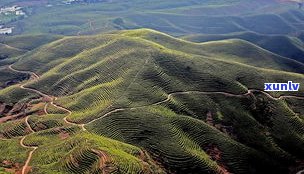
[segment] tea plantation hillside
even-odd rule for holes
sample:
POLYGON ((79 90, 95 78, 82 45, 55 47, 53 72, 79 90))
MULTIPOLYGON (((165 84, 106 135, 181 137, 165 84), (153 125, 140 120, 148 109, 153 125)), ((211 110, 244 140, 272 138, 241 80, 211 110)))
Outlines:
POLYGON ((61 38, 63 37, 59 35, 43 34, 29 34, 27 35, 19 35, 6 37, 4 36, 0 37, 0 43, 10 46, 13 48, 15 48, 18 50, 25 50, 29 51, 34 49, 42 45, 56 40, 61 38))
POLYGON ((121 31, 89 36, 72 36, 59 38, 51 43, 40 46, 18 57, 8 58, 12 65, 3 65, 0 71, 8 76, 25 76, 24 81, 19 84, 11 85, 0 90, 0 104, 1 108, 0 127, 0 166, 6 171, 40 174, 51 173, 65 174, 70 173, 80 174, 93 173, 152 173, 218 173, 222 174, 235 173, 253 174, 270 173, 288 173, 299 167, 304 155, 304 113, 302 105, 304 98, 302 85, 298 92, 263 92, 265 82, 302 82, 304 66, 302 62, 280 56, 244 40, 232 39, 200 43, 195 43, 176 38, 154 30, 146 29, 121 31))
POLYGON ((286 57, 302 62, 304 62, 303 55, 304 57, 304 44, 302 40, 297 38, 298 37, 290 37, 282 35, 276 35, 272 36, 266 35, 261 35, 256 33, 246 32, 243 32, 239 33, 216 35, 189 35, 182 38, 193 42, 205 42, 221 40, 228 39, 236 39, 236 38, 245 40, 255 44, 274 53, 278 54, 284 57, 286 57))
POLYGON ((23 55, 38 47, 39 47, 45 44, 56 40, 62 38, 62 36, 45 34, 32 34, 34 35, 29 35, 11 36, 7 37, 1 36, 0 39, 0 65, 1 69, 0 84, 0 89, 6 87, 24 80, 30 77, 28 76, 30 75, 22 73, 14 72, 13 72, 6 67, 5 65, 9 65, 19 59, 19 56, 23 55))

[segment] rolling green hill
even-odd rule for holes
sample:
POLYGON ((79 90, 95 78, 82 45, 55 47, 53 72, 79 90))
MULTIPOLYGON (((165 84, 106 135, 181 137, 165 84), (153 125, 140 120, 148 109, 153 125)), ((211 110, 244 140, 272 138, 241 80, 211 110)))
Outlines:
POLYGON ((38 47, 50 42, 54 41, 63 37, 62 36, 45 34, 35 34, 33 35, 27 35, 13 36, 3 37, 5 36, 0 37, 0 66, 1 70, 0 83, 0 88, 3 88, 10 85, 17 83, 26 79, 29 78, 29 75, 16 72, 13 72, 6 67, 4 66, 11 64, 15 61, 19 59, 19 56, 23 55, 38 47))
MULTIPOLYGON (((56 40, 61 38, 63 37, 58 35, 42 34, 34 34, 30 35, 21 35, 5 37, 5 36, 0 37, 0 43, 3 44, 10 46, 18 50, 22 50, 29 51, 34 49, 42 45, 56 40)), ((10 56, 8 57, 12 57, 14 56, 10 56)))
MULTIPOLYGON (((244 40, 235 39, 207 42, 199 44, 172 37, 163 33, 148 29, 134 30, 113 32, 91 36, 73 36, 65 37, 39 47, 11 60, 15 63, 11 67, 0 69, 13 73, 32 72, 32 78, 21 85, 13 85, 0 90, 0 101, 7 104, 11 102, 16 111, 21 102, 26 104, 26 109, 11 121, 4 121, 0 127, 0 166, 8 170, 20 171, 25 170, 35 174, 56 173, 131 173, 250 173, 254 174, 267 173, 289 173, 289 168, 297 167, 297 161, 304 159, 304 133, 303 110, 301 103, 304 98, 302 85, 299 92, 285 92, 267 93, 263 92, 265 82, 300 82, 304 80, 302 63, 270 52, 244 40), (19 148, 20 156, 14 153, 19 148), (7 144, 10 148, 4 150, 7 144)), ((6 113, 1 116, 0 121, 11 116, 6 113)))
POLYGON ((273 36, 256 34, 256 33, 245 32, 243 33, 239 33, 223 35, 192 35, 183 37, 184 39, 195 42, 205 42, 221 40, 228 39, 233 39, 237 38, 245 40, 260 46, 261 47, 272 52, 280 55, 286 57, 302 62, 304 62, 304 43, 299 39, 295 37, 290 37, 282 35, 277 35, 273 36))

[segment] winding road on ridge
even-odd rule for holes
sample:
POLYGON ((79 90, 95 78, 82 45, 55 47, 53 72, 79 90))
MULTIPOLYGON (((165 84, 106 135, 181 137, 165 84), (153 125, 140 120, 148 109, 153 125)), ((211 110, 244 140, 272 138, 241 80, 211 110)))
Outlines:
MULTIPOLYGON (((67 119, 72 113, 73 112, 68 109, 63 107, 55 104, 54 103, 57 99, 57 97, 51 96, 44 93, 38 90, 27 87, 25 87, 25 85, 33 81, 37 81, 39 80, 39 76, 35 73, 30 71, 25 71, 17 70, 12 67, 13 64, 8 66, 8 68, 12 71, 19 73, 30 74, 31 76, 30 80, 20 85, 20 88, 34 92, 45 98, 47 102, 44 107, 44 110, 45 114, 48 114, 47 110, 48 104, 52 105, 58 109, 61 110, 65 111, 67 113, 65 117, 63 119, 65 123, 71 125, 75 126, 79 126, 82 130, 82 131, 86 131, 85 125, 87 125, 97 120, 101 119, 110 115, 113 113, 126 110, 132 110, 141 108, 149 106, 158 105, 168 102, 174 95, 185 94, 219 94, 224 95, 230 97, 243 97, 251 94, 254 92, 260 92, 264 94, 270 98, 274 100, 278 100, 288 98, 303 99, 304 101, 304 97, 294 96, 281 96, 277 98, 274 97, 267 93, 263 91, 252 89, 248 90, 248 92, 244 94, 235 94, 224 92, 219 91, 217 92, 213 92, 191 91, 187 91, 175 92, 168 94, 166 99, 163 100, 150 105, 134 107, 132 108, 127 108, 115 109, 111 111, 108 112, 102 116, 98 118, 92 120, 84 124, 79 124, 68 121, 67 119)), ((28 135, 23 136, 20 141, 20 145, 25 148, 29 148, 33 149, 29 153, 28 157, 22 169, 22 173, 20 174, 27 174, 28 172, 27 170, 33 154, 38 148, 38 146, 29 146, 24 144, 24 141, 27 136, 32 134, 28 134, 28 135)), ((25 122, 31 133, 35 133, 35 131, 33 130, 28 122, 29 116, 25 117, 25 122)), ((8 140, 6 139, 0 138, 0 140, 8 140)), ((299 173, 301 172, 300 170, 299 173)))

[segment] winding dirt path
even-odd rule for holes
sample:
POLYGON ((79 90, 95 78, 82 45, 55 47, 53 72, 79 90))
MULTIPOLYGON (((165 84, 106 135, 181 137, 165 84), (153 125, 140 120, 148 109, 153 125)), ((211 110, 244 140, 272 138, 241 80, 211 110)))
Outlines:
MULTIPOLYGON (((31 80, 30 80, 25 83, 20 85, 20 88, 23 89, 31 91, 38 94, 47 100, 52 105, 57 108, 61 110, 63 110, 68 113, 66 117, 64 117, 64 120, 67 124, 79 126, 83 129, 81 130, 86 130, 84 127, 84 126, 73 123, 68 121, 67 118, 67 117, 71 115, 73 113, 71 111, 58 105, 54 104, 54 101, 58 99, 56 98, 46 94, 38 90, 27 87, 24 86, 29 83, 34 80, 34 81, 38 81, 39 80, 39 76, 35 73, 30 71, 23 71, 17 70, 12 67, 12 65, 9 65, 8 68, 13 71, 19 73, 30 74, 31 76, 31 80)), ((25 148, 30 148, 34 150, 30 151, 27 159, 22 169, 22 170, 21 174, 27 174, 29 169, 29 164, 32 158, 33 153, 39 148, 36 146, 28 146, 24 144, 24 141, 27 136, 23 136, 20 141, 20 145, 25 148)), ((35 132, 31 127, 28 121, 29 117, 28 115, 25 120, 25 122, 28 128, 30 129, 31 133, 33 133, 35 132)), ((48 103, 46 103, 46 104, 44 107, 44 111, 47 115, 48 114, 47 109, 48 103)))
POLYGON ((19 73, 28 74, 30 74, 35 78, 33 79, 37 79, 38 81, 39 77, 36 73, 29 71, 23 71, 17 70, 13 68, 12 69, 13 64, 11 65, 9 65, 8 68, 12 71, 19 73))
POLYGON ((28 121, 29 117, 28 115, 25 119, 25 122, 27 126, 31 132, 32 133, 34 133, 35 132, 30 125, 28 121))
POLYGON ((48 104, 49 103, 46 103, 43 110, 46 116, 47 115, 49 114, 47 110, 48 104))
POLYGON ((66 112, 67 112, 67 114, 63 119, 65 123, 72 125, 82 127, 80 128, 84 131, 86 131, 86 128, 85 130, 84 125, 71 122, 67 120, 67 116, 68 118, 72 113, 71 111, 66 108, 63 107, 55 104, 54 103, 55 100, 56 102, 57 98, 56 96, 53 100, 53 101, 50 102, 50 104, 57 108, 66 112))
MULTIPOLYGON (((25 148, 29 148, 34 149, 30 151, 27 159, 23 167, 22 168, 21 174, 26 174, 27 172, 28 167, 29 169, 29 163, 32 157, 32 155, 36 150, 39 147, 35 146, 29 146, 24 144, 24 141, 27 136, 23 136, 20 141, 20 145, 25 148)), ((34 133, 35 132, 31 127, 28 121, 29 117, 28 115, 25 119, 25 122, 28 128, 30 129, 31 133, 34 133)))
MULTIPOLYGON (((57 97, 53 97, 42 92, 38 90, 32 88, 26 87, 24 86, 28 83, 32 81, 28 81, 27 83, 20 85, 20 88, 28 90, 36 93, 48 100, 50 104, 57 108, 66 112, 67 112, 67 114, 64 118, 65 123, 76 126, 82 127, 81 125, 71 122, 67 120, 67 117, 71 115, 72 113, 71 111, 65 108, 55 104, 54 103, 57 99, 57 97)), ((21 73, 27 73, 32 75, 34 80, 39 80, 39 76, 35 73, 28 71, 20 71, 13 68, 11 64, 9 67, 10 70, 21 73)), ((47 113, 47 103, 44 108, 44 112, 47 113)))
MULTIPOLYGON (((20 141, 20 145, 25 148, 29 148, 34 149, 30 151, 27 159, 23 167, 22 168, 21 174, 26 174, 28 173, 29 165, 30 162, 33 154, 37 149, 39 147, 35 146, 28 146, 24 144, 24 141, 27 136, 24 136, 20 141)), ((27 115, 26 120, 26 124, 33 134, 35 132, 31 127, 29 123, 28 122, 28 118, 29 118, 27 115)))

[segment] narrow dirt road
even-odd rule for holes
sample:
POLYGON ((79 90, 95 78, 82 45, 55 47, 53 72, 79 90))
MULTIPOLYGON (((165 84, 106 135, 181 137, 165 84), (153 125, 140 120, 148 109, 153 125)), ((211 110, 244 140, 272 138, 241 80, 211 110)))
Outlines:
POLYGON ((29 152, 29 154, 27 159, 22 169, 22 170, 21 174, 27 174, 28 172, 29 164, 31 160, 33 154, 37 149, 39 147, 33 146, 28 146, 24 144, 24 141, 26 137, 25 135, 21 140, 20 143, 21 146, 25 148, 32 148, 33 150, 29 152))
POLYGON ((25 119, 25 122, 27 126, 31 132, 32 133, 34 133, 35 132, 30 125, 28 121, 29 117, 28 115, 25 119))
MULTIPOLYGON (((33 81, 35 81, 39 80, 39 76, 36 73, 28 71, 20 71, 13 68, 12 65, 9 65, 8 68, 13 71, 15 72, 29 74, 31 75, 31 80, 28 81, 20 86, 21 89, 23 89, 31 91, 38 94, 47 100, 52 105, 57 108, 61 110, 63 110, 68 113, 66 117, 64 117, 64 120, 67 124, 79 126, 83 129, 81 130, 85 130, 84 126, 83 125, 79 125, 68 121, 67 118, 67 117, 71 115, 73 113, 71 111, 58 105, 54 104, 54 101, 58 99, 56 98, 46 94, 38 90, 27 87, 25 87, 25 85, 33 81)), ((29 148, 33 149, 29 154, 27 159, 22 169, 22 173, 20 174, 27 174, 29 170, 29 164, 31 160, 33 153, 39 148, 36 146, 28 146, 24 144, 24 141, 27 136, 23 136, 20 141, 20 145, 25 148, 29 148)), ((27 116, 25 120, 25 122, 28 128, 30 129, 31 133, 32 133, 36 132, 33 130, 28 122, 28 120, 29 116, 27 116)), ((48 114, 47 109, 48 103, 47 103, 44 108, 44 112, 47 114, 48 114)))
POLYGON ((34 78, 35 79, 37 79, 38 81, 39 77, 36 73, 29 71, 23 71, 17 70, 13 68, 12 67, 13 63, 12 65, 9 65, 8 68, 12 71, 19 73, 28 74, 32 75, 34 78))
POLYGON ((57 99, 57 97, 55 97, 51 103, 50 101, 50 104, 57 108, 66 112, 67 112, 67 114, 63 119, 65 123, 72 125, 82 127, 80 128, 84 131, 86 131, 86 130, 82 124, 79 124, 71 122, 67 120, 67 116, 68 118, 72 113, 71 111, 61 106, 54 104, 54 101, 58 100, 57 99))
MULTIPOLYGON (((72 113, 71 111, 65 108, 55 104, 54 103, 57 99, 57 97, 53 97, 42 92, 38 90, 27 87, 25 87, 26 84, 31 82, 32 81, 28 81, 27 83, 20 85, 20 88, 34 92, 38 94, 48 100, 50 104, 57 108, 66 112, 67 112, 67 114, 65 118, 64 116, 64 121, 68 124, 76 126, 82 127, 82 125, 74 123, 71 122, 67 120, 67 117, 71 115, 72 113)), ((27 73, 32 75, 33 76, 33 80, 39 80, 39 76, 35 73, 28 71, 20 71, 13 68, 11 64, 9 67, 10 70, 21 73, 27 73)), ((47 103, 44 108, 44 112, 47 113, 47 103)))
MULTIPOLYGON (((30 148, 34 150, 30 151, 27 159, 23 167, 22 166, 22 170, 21 174, 27 174, 29 166, 29 163, 31 159, 33 154, 36 150, 39 147, 35 146, 28 146, 24 144, 24 141, 27 136, 24 136, 20 141, 20 145, 25 148, 30 148)), ((29 116, 27 116, 25 120, 25 122, 28 128, 30 129, 31 133, 32 133, 36 132, 33 130, 28 122, 28 120, 29 116)))
POLYGON ((48 108, 48 103, 46 103, 43 110, 46 116, 47 114, 48 116, 47 106, 48 108))

